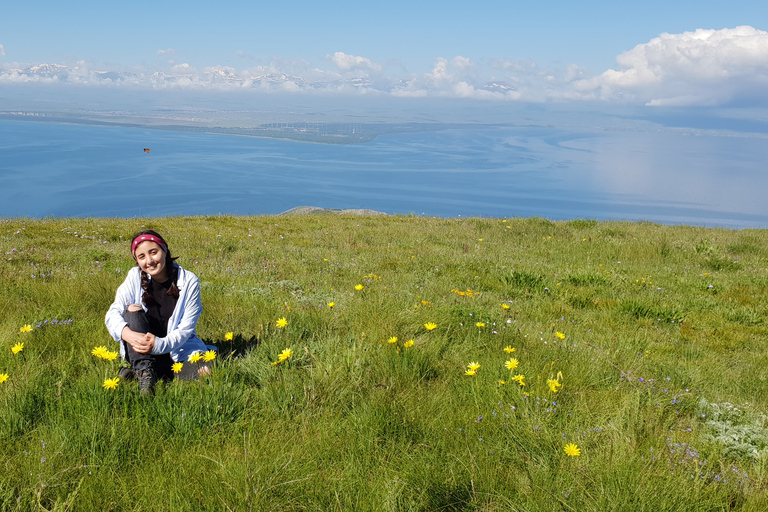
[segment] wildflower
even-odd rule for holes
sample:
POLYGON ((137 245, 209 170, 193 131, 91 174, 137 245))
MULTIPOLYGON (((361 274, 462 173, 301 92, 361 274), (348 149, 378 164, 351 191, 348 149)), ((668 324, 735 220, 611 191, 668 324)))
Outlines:
POLYGON ((330 308, 333 308, 335 306, 335 302, 330 302, 326 305, 330 308))
POLYGON ((5 374, 0 374, 0 384, 3 383, 9 379, 9 375, 4 373, 5 374))
POLYGON ((503 349, 504 351, 505 352, 510 354, 514 352, 515 352, 515 348, 511 347, 512 346, 508 346, 503 349))
POLYGON ((359 284, 355 286, 355 290, 359 291, 363 290, 364 286, 361 284, 359 284))
POLYGON ((413 346, 414 344, 414 340, 408 340, 403 344, 404 348, 409 348, 413 346))
POLYGON ((520 375, 516 375, 511 378, 512 381, 516 382, 521 386, 525 386, 525 376, 521 374, 520 375))
POLYGON ((28 324, 24 324, 20 329, 19 332, 23 333, 30 332, 33 330, 32 326, 28 324))
POLYGON ((566 338, 565 334, 564 334, 560 332, 556 332, 555 335, 557 338, 562 340, 566 338))
POLYGON ((216 359, 217 353, 216 355, 216 351, 212 350, 207 350, 203 356, 203 361, 206 362, 210 362, 216 359))
POLYGON ((552 379, 547 379, 547 383, 550 389, 555 394, 562 385, 561 383, 556 380, 552 379))
POLYGON ((198 363, 203 357, 200 352, 201 351, 197 351, 195 352, 189 356, 188 361, 192 363, 198 363))
POLYGON ((106 389, 115 390, 117 387, 120 380, 119 376, 114 378, 104 380, 103 386, 105 390, 106 389))
POLYGON ((437 328, 437 324, 436 324, 432 322, 427 322, 429 323, 425 323, 424 326, 426 330, 431 331, 437 328))
POLYGON ((476 325, 479 328, 485 327, 486 324, 483 322, 477 322, 476 325))
POLYGON ((227 332, 224 337, 226 341, 232 341, 234 336, 234 333, 232 332, 227 332))
POLYGON ((498 380, 497 382, 501 387, 501 385, 505 385, 506 383, 506 381, 504 380, 498 380))
POLYGON ((510 370, 513 370, 517 368, 519 364, 519 362, 516 358, 512 358, 505 362, 505 367, 510 370))
POLYGON ((102 359, 109 361, 115 361, 118 355, 118 353, 114 351, 105 351, 101 356, 102 359))
POLYGON ((20 343, 17 343, 10 349, 14 355, 15 355, 22 351, 24 346, 24 343, 18 342, 20 343))
POLYGON ((292 349, 288 348, 285 348, 278 356, 278 361, 271 363, 274 367, 275 366, 283 362, 288 359, 292 356, 292 349))
POLYGON ((565 445, 564 449, 565 453, 569 456, 580 456, 581 454, 581 450, 577 445, 573 443, 568 443, 570 444, 565 445))
POLYGON ((288 321, 287 321, 286 317, 282 317, 276 321, 276 326, 279 328, 283 328, 287 325, 288 321))
POLYGON ((475 362, 471 362, 467 365, 469 369, 474 371, 478 370, 481 366, 479 363, 475 362))
POLYGON ((475 376, 476 374, 476 370, 472 369, 468 369, 465 371, 465 375, 470 376, 475 376))
POLYGON ((107 352, 107 348, 104 346, 97 346, 91 351, 92 355, 100 359, 102 359, 104 354, 107 352))
POLYGON ((392 336, 387 340, 389 344, 392 344, 397 343, 398 339, 396 336, 392 336))
POLYGON ((177 362, 173 364, 171 368, 172 368, 173 373, 177 374, 180 373, 183 367, 183 363, 181 362, 177 362))
POLYGON ((510 305, 506 303, 502 303, 501 306, 502 309, 504 310, 508 310, 510 309, 510 305))

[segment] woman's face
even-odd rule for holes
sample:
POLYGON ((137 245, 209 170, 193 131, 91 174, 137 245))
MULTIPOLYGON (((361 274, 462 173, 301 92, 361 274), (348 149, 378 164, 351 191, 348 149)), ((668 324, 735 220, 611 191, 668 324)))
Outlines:
POLYGON ((134 254, 138 265, 143 271, 150 275, 152 279, 161 282, 167 281, 166 255, 162 248, 158 243, 151 241, 144 241, 137 246, 134 254))

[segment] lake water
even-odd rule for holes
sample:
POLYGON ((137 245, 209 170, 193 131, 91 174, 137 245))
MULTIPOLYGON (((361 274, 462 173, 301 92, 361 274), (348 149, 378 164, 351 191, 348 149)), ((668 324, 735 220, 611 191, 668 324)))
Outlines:
POLYGON ((436 216, 543 217, 551 219, 646 220, 668 224, 687 224, 739 228, 768 227, 768 202, 763 198, 768 188, 768 143, 760 136, 692 135, 674 131, 627 131, 569 130, 539 127, 482 127, 380 136, 364 144, 320 144, 231 136, 117 127, 70 125, 20 121, 0 121, 0 217, 92 216, 120 217, 213 214, 275 214, 297 206, 374 209, 386 212, 436 216))

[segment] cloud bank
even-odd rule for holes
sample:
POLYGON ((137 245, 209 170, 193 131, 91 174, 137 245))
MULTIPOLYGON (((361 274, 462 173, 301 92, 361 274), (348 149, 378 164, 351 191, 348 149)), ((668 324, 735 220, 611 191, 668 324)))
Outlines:
MULTIPOLYGON (((361 94, 400 97, 441 97, 507 101, 552 102, 594 100, 653 105, 714 105, 768 103, 768 33, 748 26, 716 30, 701 29, 680 34, 664 34, 617 56, 617 69, 610 69, 596 75, 575 64, 559 69, 543 68, 533 62, 502 58, 474 61, 464 56, 437 57, 431 69, 416 73, 406 73, 398 66, 339 51, 315 63, 300 59, 286 60, 275 58, 266 64, 238 69, 227 66, 194 67, 184 62, 167 61, 156 68, 103 69, 86 62, 26 64, 0 62, 0 83, 63 83, 98 86, 172 89, 176 88, 289 92, 300 94, 361 94)), ((175 49, 159 49, 156 55, 162 59, 175 56, 175 49)), ((0 44, 0 56, 5 56, 5 50, 0 44)))

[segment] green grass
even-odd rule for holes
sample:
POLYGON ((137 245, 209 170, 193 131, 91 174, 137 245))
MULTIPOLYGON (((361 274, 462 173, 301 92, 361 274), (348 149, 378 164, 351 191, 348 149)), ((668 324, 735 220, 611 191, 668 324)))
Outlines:
POLYGON ((555 223, 544 219, 458 219, 314 215, 241 217, 223 216, 138 219, 5 219, 0 222, 0 373, 10 376, 0 387, 0 510, 476 510, 480 511, 623 510, 764 510, 768 508, 768 323, 768 232, 582 220, 555 223), (90 353, 99 344, 115 350, 102 320, 131 263, 127 239, 144 226, 163 232, 179 262, 201 278, 204 309, 197 335, 222 349, 210 379, 160 385, 154 397, 139 397, 135 383, 121 383, 115 391, 102 389, 103 379, 117 375, 118 364, 98 361, 90 353), (503 363, 517 357, 526 385, 517 385, 503 363), (576 442, 582 455, 568 458, 562 449, 576 442), (285 363, 272 365, 286 347, 294 353, 285 363), (464 375, 471 360, 482 365, 475 376, 464 375), (558 379, 563 386, 553 394, 546 380, 558 379), (9 348, 22 341, 24 349, 14 356, 9 348), (282 330, 275 323, 284 316, 289 324, 282 330))

